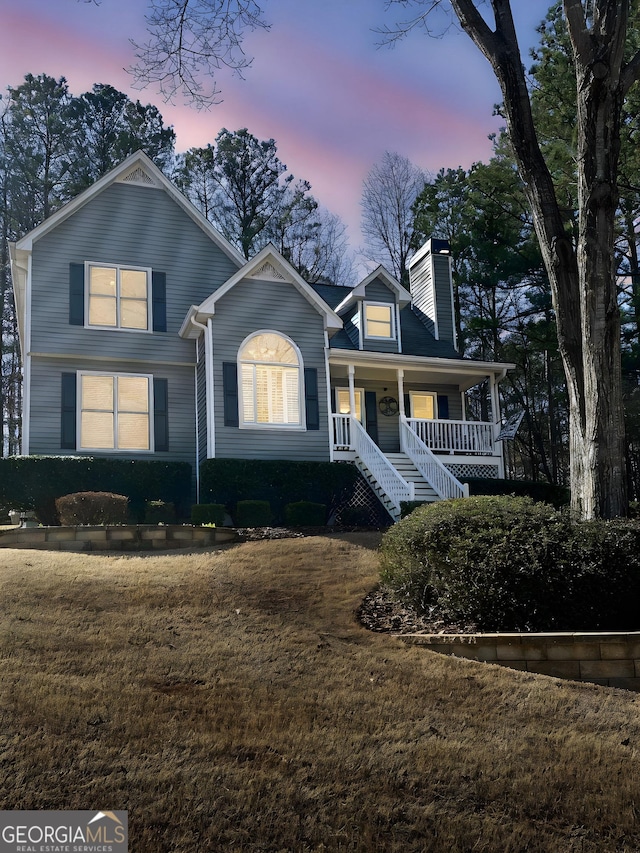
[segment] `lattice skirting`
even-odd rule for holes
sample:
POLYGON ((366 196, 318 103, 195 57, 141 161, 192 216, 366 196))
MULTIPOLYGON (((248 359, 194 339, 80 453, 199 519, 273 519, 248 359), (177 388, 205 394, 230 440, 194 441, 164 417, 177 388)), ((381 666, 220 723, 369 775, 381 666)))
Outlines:
POLYGON ((363 476, 359 474, 350 497, 342 503, 336 512, 335 517, 336 523, 348 526, 359 526, 388 527, 391 523, 391 518, 386 510, 363 476))
POLYGON ((452 464, 447 464, 444 466, 459 480, 466 477, 476 478, 499 479, 499 469, 497 465, 452 464))

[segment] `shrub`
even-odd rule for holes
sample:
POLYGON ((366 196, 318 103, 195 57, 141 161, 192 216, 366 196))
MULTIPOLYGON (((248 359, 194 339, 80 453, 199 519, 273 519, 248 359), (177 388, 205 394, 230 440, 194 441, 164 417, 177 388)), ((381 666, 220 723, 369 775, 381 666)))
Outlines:
POLYGON ((640 522, 595 522, 571 524, 569 517, 550 506, 526 498, 494 496, 441 502, 419 508, 385 533, 382 545, 382 577, 398 594, 422 612, 435 604, 446 620, 474 622, 480 630, 629 630, 638 628, 637 602, 640 591, 640 522))
POLYGON ((156 499, 174 503, 179 516, 188 518, 192 484, 190 464, 182 462, 165 462, 153 460, 130 460, 84 457, 10 457, 0 459, 0 502, 17 509, 35 511, 42 524, 59 524, 55 503, 57 497, 85 491, 102 491, 126 495, 129 499, 131 512, 138 521, 143 520, 145 501, 156 499))
POLYGON ((337 518, 338 524, 348 527, 356 527, 377 526, 374 514, 367 506, 362 505, 358 506, 347 506, 341 509, 337 518))
POLYGON ((217 526, 223 526, 225 517, 225 509, 224 505, 211 503, 212 504, 197 504, 192 506, 191 511, 191 518, 192 524, 196 525, 213 524, 217 526))
POLYGON ((126 524, 128 519, 128 500, 126 496, 103 492, 81 492, 60 497, 56 499, 56 507, 61 523, 66 526, 88 525, 126 524))
POLYGON ((269 502, 260 500, 245 500, 237 502, 236 519, 236 523, 238 527, 256 527, 267 526, 272 523, 272 514, 269 502))
POLYGON ((285 506, 284 511, 285 520, 286 524, 293 527, 314 526, 321 526, 325 524, 326 520, 326 505, 307 501, 298 501, 300 502, 290 503, 285 506))
POLYGON ((424 505, 426 501, 416 500, 411 501, 401 501, 400 508, 401 518, 405 517, 411 513, 419 507, 424 505))
POLYGON ((568 488, 545 482, 520 480, 513 480, 489 478, 471 478, 463 477, 462 481, 469 485, 469 492, 471 496, 509 495, 524 497, 528 497, 537 502, 543 502, 551 504, 557 508, 567 505, 570 501, 570 493, 568 488))
POLYGON ((272 460, 208 459, 200 466, 200 493, 203 503, 222 503, 233 518, 236 514, 236 506, 239 501, 257 499, 269 502, 275 521, 279 523, 284 520, 284 506, 291 502, 308 501, 326 504, 329 518, 351 495, 356 482, 360 475, 355 466, 348 463, 301 462, 272 460))
POLYGON ((144 522, 147 524, 173 524, 176 520, 175 504, 159 500, 154 501, 148 501, 145 503, 144 522))

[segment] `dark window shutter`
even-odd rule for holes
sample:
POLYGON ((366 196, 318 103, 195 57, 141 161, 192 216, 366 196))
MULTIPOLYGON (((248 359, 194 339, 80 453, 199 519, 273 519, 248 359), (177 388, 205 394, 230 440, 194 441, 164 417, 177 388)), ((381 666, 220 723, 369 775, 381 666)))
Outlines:
POLYGON ((378 441, 377 410, 376 395, 375 391, 371 391, 365 390, 365 403, 366 431, 376 444, 378 441))
POLYGON ((318 382, 317 368, 304 368, 305 397, 306 425, 307 430, 319 430, 320 426, 319 411, 318 382))
POLYGON ((438 419, 449 419, 449 405, 447 396, 442 396, 438 395, 437 400, 438 419))
POLYGON ((169 451, 168 415, 168 380, 163 378, 153 378, 154 405, 154 443, 155 451, 169 451))
POLYGON ((224 409, 224 426, 238 427, 239 423, 238 414, 238 393, 237 364, 225 362, 223 365, 223 387, 224 409))
POLYGON ((412 416, 411 408, 410 395, 408 394, 404 394, 403 404, 404 406, 404 413, 407 418, 411 418, 412 416))
POLYGON ((166 307, 166 273, 153 270, 152 273, 152 330, 155 332, 167 332, 166 307))
POLYGON ((61 376, 61 449, 76 449, 76 408, 77 392, 76 373, 63 373, 61 376))
POLYGON ((69 323, 73 325, 84 325, 85 273, 84 264, 76 263, 70 263, 69 268, 69 323))

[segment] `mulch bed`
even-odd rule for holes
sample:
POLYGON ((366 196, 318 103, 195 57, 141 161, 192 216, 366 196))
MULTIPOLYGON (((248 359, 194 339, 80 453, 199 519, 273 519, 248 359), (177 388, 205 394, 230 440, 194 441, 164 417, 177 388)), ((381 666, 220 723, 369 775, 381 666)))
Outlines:
POLYGON ((356 615, 361 624, 371 631, 383 633, 406 634, 422 633, 427 634, 464 634, 475 633, 477 629, 473 624, 456 623, 441 617, 436 608, 431 608, 427 614, 421 615, 413 608, 396 600, 389 588, 381 585, 366 596, 357 610, 356 615))

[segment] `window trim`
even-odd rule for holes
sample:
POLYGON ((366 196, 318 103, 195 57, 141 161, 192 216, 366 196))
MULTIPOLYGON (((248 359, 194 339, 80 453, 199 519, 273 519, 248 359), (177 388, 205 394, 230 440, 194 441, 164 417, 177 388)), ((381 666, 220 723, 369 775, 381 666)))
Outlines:
MULTIPOLYGON (((363 336, 367 339, 382 341, 395 341, 397 340, 395 303, 374 301, 363 301, 363 336), (390 335, 373 335, 368 333, 368 326, 369 320, 367 316, 367 311, 368 307, 383 307, 389 309, 390 331, 390 335)), ((377 323, 382 321, 373 321, 377 323)))
POLYGON ((118 264, 110 262, 85 261, 84 292, 84 327, 88 329, 145 334, 153 334, 153 303, 152 268, 130 264, 118 264), (115 326, 90 323, 90 303, 91 299, 90 288, 90 272, 93 267, 116 269, 116 314, 118 322, 115 326), (120 308, 121 297, 120 292, 121 270, 145 272, 146 276, 147 327, 145 329, 122 326, 120 322, 121 315, 120 308))
MULTIPOLYGON (((366 426, 365 395, 365 391, 363 387, 354 387, 354 394, 360 396, 360 408, 361 414, 360 423, 364 426, 366 426)), ((342 415, 351 414, 347 412, 345 413, 340 412, 340 405, 339 398, 340 392, 345 392, 349 395, 349 390, 348 386, 335 386, 335 394, 336 414, 342 415)), ((353 414, 357 417, 356 413, 353 414)))
POLYGON ((438 394, 435 392, 427 390, 411 390, 407 393, 409 394, 410 410, 410 417, 413 419, 418 419, 414 414, 414 396, 430 396, 433 400, 433 407, 434 415, 432 419, 419 419, 422 420, 439 420, 438 413, 438 394))
MULTIPOLYGON (((154 386, 152 374, 136 373, 115 373, 107 371, 85 371, 77 371, 76 377, 77 387, 76 396, 77 400, 76 409, 76 447, 78 451, 111 454, 151 454, 155 453, 154 418, 155 409, 154 404, 154 386), (82 441, 83 386, 82 381, 84 376, 103 376, 118 380, 120 377, 131 378, 143 378, 147 379, 148 395, 148 405, 147 412, 149 445, 147 449, 142 448, 134 449, 114 447, 99 447, 83 446, 82 441)), ((117 381, 114 384, 114 407, 113 411, 114 423, 114 445, 117 445, 117 419, 118 415, 117 404, 117 381)))
MULTIPOLYGON (((238 429, 258 429, 290 431, 306 431, 306 401, 304 381, 304 364, 301 351, 295 342, 288 336, 278 330, 270 329, 262 329, 251 333, 241 343, 237 352, 238 419, 238 429), (297 365, 288 365, 298 371, 298 407, 300 419, 298 423, 275 423, 244 420, 244 401, 242 369, 244 364, 255 365, 261 364, 274 367, 286 367, 285 363, 263 362, 242 359, 241 354, 243 350, 252 339, 264 334, 272 334, 281 338, 291 346, 295 353, 298 361, 297 365)), ((253 386, 255 394, 255 380, 253 386)))

